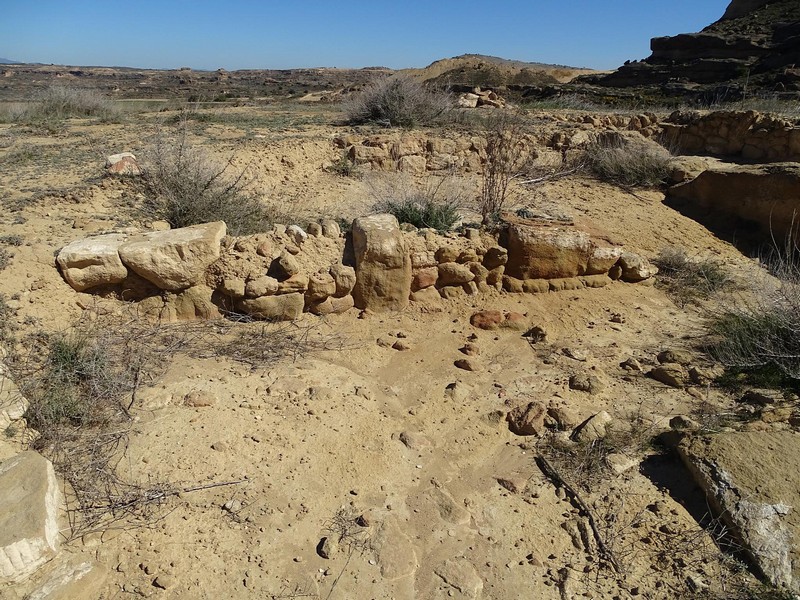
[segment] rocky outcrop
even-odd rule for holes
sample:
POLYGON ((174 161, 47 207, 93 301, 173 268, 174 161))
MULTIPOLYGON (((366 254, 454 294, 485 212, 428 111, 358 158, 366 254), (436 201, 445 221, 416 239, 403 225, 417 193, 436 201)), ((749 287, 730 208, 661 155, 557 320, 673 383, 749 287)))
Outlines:
POLYGON ((647 59, 627 63, 612 74, 588 79, 594 83, 607 87, 658 86, 667 92, 672 86, 674 93, 679 90, 696 91, 697 85, 706 86, 713 96, 716 85, 725 85, 717 92, 732 95, 731 99, 738 99, 745 89, 753 90, 762 87, 772 91, 800 91, 800 39, 800 5, 794 0, 733 0, 721 19, 697 33, 689 33, 668 37, 658 37, 651 40, 652 54, 647 59))
POLYGON ((711 507, 719 518, 723 520, 766 579, 775 585, 796 593, 800 592, 800 513, 796 510, 800 503, 800 496, 793 476, 800 468, 800 454, 798 450, 798 434, 793 432, 718 433, 712 436, 686 438, 678 447, 678 453, 699 486, 705 493, 711 507))
POLYGON ((58 512, 62 501, 58 483, 51 463, 35 451, 26 451, 0 464, 0 584, 18 582, 26 578, 46 562, 55 556, 59 546, 58 512))
POLYGON ((675 111, 661 126, 664 135, 663 143, 678 152, 693 155, 716 155, 726 157, 736 157, 764 162, 800 161, 800 123, 791 120, 752 111, 716 111, 703 116, 697 112, 675 111))
POLYGON ((353 290, 353 295, 356 307, 377 312, 401 310, 407 306, 411 289, 412 270, 411 261, 403 234, 395 217, 387 214, 357 218, 353 224, 353 245, 356 263, 356 281, 353 290))
POLYGON ((667 202, 717 232, 745 243, 757 245, 776 241, 780 245, 789 233, 796 234, 798 225, 796 214, 800 206, 800 165, 789 163, 780 163, 771 165, 722 165, 705 171, 693 180, 670 188, 667 195, 667 202))

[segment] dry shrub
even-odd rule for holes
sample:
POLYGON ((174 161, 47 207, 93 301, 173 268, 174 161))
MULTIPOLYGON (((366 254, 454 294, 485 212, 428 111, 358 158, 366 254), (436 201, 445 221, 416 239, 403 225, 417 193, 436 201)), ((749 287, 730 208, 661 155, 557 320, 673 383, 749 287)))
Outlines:
POLYGON ((248 176, 248 169, 235 169, 233 157, 223 162, 213 159, 205 149, 190 144, 185 126, 173 140, 158 136, 154 144, 145 153, 143 161, 142 190, 145 199, 140 209, 146 218, 167 221, 174 228, 216 221, 225 221, 231 235, 244 235, 269 230, 275 215, 263 204, 253 189, 255 183, 248 176))
POLYGON ((682 248, 668 247, 663 249, 653 261, 659 269, 658 281, 662 285, 673 300, 680 306, 706 299, 731 286, 732 282, 722 263, 709 259, 690 258, 682 248))
POLYGON ((593 173, 602 180, 624 187, 655 187, 663 183, 669 172, 670 153, 665 149, 644 139, 634 141, 636 138, 613 134, 601 136, 587 148, 587 162, 593 173))
POLYGON ((184 332, 132 318, 104 317, 80 322, 68 331, 52 334, 40 333, 29 336, 22 345, 25 353, 12 356, 11 371, 22 393, 30 403, 25 415, 28 425, 39 433, 31 445, 47 457, 67 483, 68 509, 73 536, 104 527, 118 520, 146 522, 152 515, 155 500, 164 498, 165 484, 149 482, 143 484, 127 481, 118 473, 117 466, 124 454, 131 425, 130 410, 135 403, 137 389, 155 381, 167 366, 172 354, 188 344, 189 336, 184 332))
POLYGON ((120 112, 113 100, 105 96, 98 90, 86 88, 77 88, 61 85, 53 85, 35 95, 31 103, 25 106, 16 109, 10 118, 15 121, 31 125, 39 125, 52 128, 65 119, 77 117, 95 117, 104 122, 111 122, 118 121, 120 117, 120 112))
POLYGON ((479 208, 484 226, 496 221, 511 198, 510 184, 513 180, 520 177, 529 159, 529 154, 522 126, 516 115, 502 113, 489 123, 486 136, 486 157, 483 167, 482 181, 479 200, 479 208))
POLYGON ((376 80, 345 101, 343 107, 348 124, 375 124, 390 127, 412 128, 418 126, 432 125, 453 108, 453 101, 449 94, 430 88, 410 77, 401 75, 376 80))

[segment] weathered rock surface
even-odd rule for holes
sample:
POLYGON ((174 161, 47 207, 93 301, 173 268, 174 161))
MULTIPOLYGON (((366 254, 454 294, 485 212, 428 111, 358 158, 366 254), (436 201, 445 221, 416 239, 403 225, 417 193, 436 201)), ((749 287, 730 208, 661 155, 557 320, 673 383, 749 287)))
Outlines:
POLYGON ((131 239, 119 246, 119 255, 125 265, 142 277, 164 290, 177 291, 187 288, 202 282, 207 268, 220 257, 220 242, 226 231, 226 224, 222 221, 159 232, 146 233, 131 239))
POLYGON ((26 578, 56 554, 59 544, 58 510, 62 501, 58 483, 51 463, 35 451, 26 451, 0 464, 0 583, 18 582, 26 578))
MULTIPOLYGON (((800 166, 791 162, 767 165, 718 165, 705 171, 693 180, 669 188, 667 202, 712 229, 740 237, 744 235, 759 243, 770 243, 773 238, 781 244, 794 225, 797 229, 796 213, 800 196, 800 166)), ((800 128, 797 135, 800 146, 800 128)))
POLYGON ((119 254, 119 247, 126 241, 127 236, 123 234, 107 234, 75 241, 62 248, 57 257, 57 262, 67 283, 77 291, 82 291, 101 285, 121 283, 128 274, 128 270, 123 264, 119 254))
POLYGON ((775 585, 783 587, 796 593, 800 592, 800 515, 797 509, 800 504, 800 496, 795 477, 800 470, 800 435, 794 432, 738 432, 686 438, 678 447, 678 452, 697 483, 704 491, 712 508, 725 522, 766 578, 775 585))
POLYGON ((542 435, 545 431, 545 419, 547 412, 546 407, 538 402, 531 402, 526 405, 517 407, 511 410, 507 415, 506 419, 509 424, 509 429, 514 433, 521 436, 542 435))
POLYGON ((418 566, 416 554, 413 545, 394 517, 387 517, 378 530, 373 543, 373 548, 376 553, 382 576, 389 580, 393 580, 408 576, 414 573, 418 566))
POLYGON ((265 296, 253 299, 245 299, 239 300, 236 304, 236 309, 256 318, 266 320, 285 321, 298 319, 302 314, 305 303, 304 294, 297 292, 273 296, 265 296))
POLYGON ((587 267, 594 250, 590 237, 585 232, 561 227, 539 226, 520 224, 510 224, 505 233, 505 245, 508 249, 508 260, 505 271, 510 276, 519 279, 548 279, 573 277, 586 273, 587 267))
POLYGON ((443 581, 457 591, 459 597, 466 598, 475 599, 481 596, 483 588, 483 581, 478 575, 473 565, 465 558, 455 558, 446 561, 442 564, 436 567, 434 571, 443 581))
POLYGON ((411 262, 404 237, 394 216, 386 214, 357 218, 353 224, 353 244, 356 260, 356 282, 353 292, 356 307, 378 312, 401 310, 408 305, 412 279, 411 262))

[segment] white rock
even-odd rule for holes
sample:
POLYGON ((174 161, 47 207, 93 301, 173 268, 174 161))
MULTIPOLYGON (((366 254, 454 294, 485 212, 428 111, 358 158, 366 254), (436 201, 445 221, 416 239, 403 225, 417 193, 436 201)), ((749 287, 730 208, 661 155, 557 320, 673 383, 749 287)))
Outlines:
POLYGON ((188 288, 202 282, 207 268, 220 257, 220 243, 226 232, 225 222, 219 221, 211 223, 198 225, 166 231, 148 232, 130 239, 119 247, 119 255, 125 265, 142 277, 164 290, 176 291, 188 288))
POLYGON ((119 248, 127 239, 127 235, 115 233, 97 236, 75 241, 62 248, 57 257, 57 262, 66 281, 77 291, 82 291, 99 285, 119 283, 127 277, 128 273, 119 256, 119 248))
POLYGON ((57 516, 62 499, 52 465, 47 459, 33 451, 26 451, 0 464, 0 583, 15 583, 25 579, 56 554, 59 544, 59 532, 57 516))

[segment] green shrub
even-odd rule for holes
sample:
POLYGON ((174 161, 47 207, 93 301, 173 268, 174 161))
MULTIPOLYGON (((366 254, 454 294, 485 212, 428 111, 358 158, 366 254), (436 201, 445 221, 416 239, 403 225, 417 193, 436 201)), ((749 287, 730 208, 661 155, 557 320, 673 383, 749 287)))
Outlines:
POLYGON ((466 204, 467 190, 451 177, 443 177, 427 178, 423 184, 416 183, 410 178, 400 177, 381 182, 373 191, 378 197, 375 207, 375 211, 393 214, 400 223, 407 223, 419 228, 430 228, 442 232, 451 230, 461 219, 460 208, 466 204))
POLYGON ((430 228, 442 232, 451 230, 460 219, 458 207, 447 202, 440 202, 430 198, 421 196, 416 199, 408 198, 396 201, 388 201, 385 207, 385 211, 395 216, 400 223, 407 223, 419 228, 430 228))
POLYGON ((252 181, 247 179, 247 169, 242 170, 234 169, 232 159, 222 163, 213 159, 202 148, 190 146, 184 130, 177 141, 171 142, 160 139, 144 156, 143 174, 140 180, 143 187, 144 203, 140 208, 145 218, 166 220, 175 228, 216 221, 225 221, 230 235, 244 235, 269 230, 273 221, 273 215, 252 190, 252 181))
POLYGON ((663 183, 669 173, 669 163, 671 156, 667 150, 642 138, 641 141, 615 134, 602 136, 587 148, 587 158, 590 169, 600 179, 624 187, 655 187, 663 183))
POLYGON ((443 92, 427 88, 421 83, 407 76, 394 76, 378 80, 370 84, 359 93, 348 99, 343 105, 347 121, 351 124, 376 124, 385 126, 410 128, 432 124, 450 110, 453 104, 451 97, 443 92))

